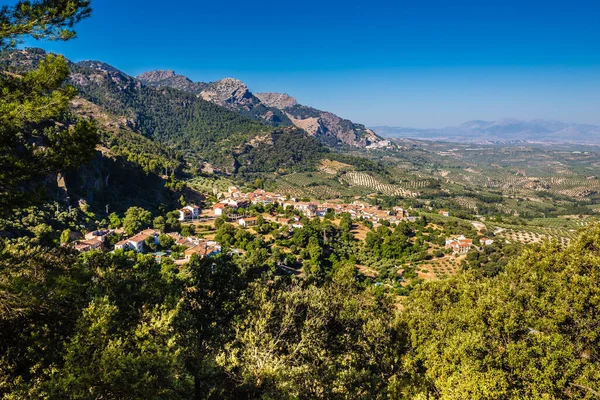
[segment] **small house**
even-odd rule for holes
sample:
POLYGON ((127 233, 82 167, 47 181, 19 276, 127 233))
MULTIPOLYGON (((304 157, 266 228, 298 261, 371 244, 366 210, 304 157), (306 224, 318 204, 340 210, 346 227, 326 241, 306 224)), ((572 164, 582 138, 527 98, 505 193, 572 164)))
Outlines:
POLYGON ((242 227, 246 228, 250 226, 254 226, 257 225, 257 217, 246 217, 238 220, 238 224, 242 227))

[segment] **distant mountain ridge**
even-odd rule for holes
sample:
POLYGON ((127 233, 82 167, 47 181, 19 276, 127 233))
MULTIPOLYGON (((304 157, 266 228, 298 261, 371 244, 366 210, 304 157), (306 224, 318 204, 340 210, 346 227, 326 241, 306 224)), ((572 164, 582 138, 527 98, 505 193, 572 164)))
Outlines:
POLYGON ((238 112, 245 116, 255 119, 262 120, 274 126, 296 126, 330 146, 345 145, 356 147, 366 147, 381 140, 373 131, 360 124, 339 117, 332 113, 301 105, 292 97, 287 94, 275 93, 252 93, 242 81, 232 78, 225 78, 212 83, 194 82, 185 76, 176 74, 171 70, 165 71, 150 71, 139 75, 137 79, 146 85, 156 87, 170 87, 191 93, 203 99, 238 112))
POLYGON ((438 129, 425 129, 381 126, 371 128, 383 137, 401 137, 415 139, 422 139, 470 142, 474 143, 515 141, 536 142, 586 144, 600 145, 600 126, 586 124, 568 123, 558 121, 537 119, 528 121, 513 119, 504 119, 496 121, 486 121, 478 120, 468 121, 458 126, 438 129))

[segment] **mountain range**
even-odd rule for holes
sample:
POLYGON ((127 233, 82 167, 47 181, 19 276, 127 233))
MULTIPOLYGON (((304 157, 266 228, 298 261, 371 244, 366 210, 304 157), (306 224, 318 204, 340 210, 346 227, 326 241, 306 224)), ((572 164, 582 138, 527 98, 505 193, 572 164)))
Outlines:
POLYGON ((355 147, 366 147, 382 139, 372 131, 360 124, 339 117, 335 114, 308 106, 301 105, 292 97, 287 94, 273 93, 252 93, 242 81, 232 78, 225 78, 212 83, 194 82, 185 76, 176 74, 173 70, 148 71, 136 77, 143 84, 155 87, 170 87, 193 94, 205 100, 237 112, 250 118, 264 121, 274 126, 294 126, 300 128, 329 146, 347 145, 355 147))
POLYGON ((600 145, 600 126, 584 124, 568 123, 557 121, 537 119, 528 121, 513 119, 504 119, 496 121, 483 121, 479 120, 469 121, 457 126, 438 129, 424 129, 382 126, 370 128, 384 137, 389 137, 466 142, 474 143, 519 141, 530 142, 555 143, 590 144, 600 145))

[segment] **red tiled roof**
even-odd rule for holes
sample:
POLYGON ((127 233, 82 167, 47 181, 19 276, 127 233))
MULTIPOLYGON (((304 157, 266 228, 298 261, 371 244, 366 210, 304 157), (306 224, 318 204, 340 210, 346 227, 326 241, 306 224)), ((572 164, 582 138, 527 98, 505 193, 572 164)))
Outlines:
POLYGON ((138 233, 138 234, 128 239, 128 241, 134 242, 138 243, 143 241, 147 238, 151 236, 151 235, 146 234, 142 233, 138 233))

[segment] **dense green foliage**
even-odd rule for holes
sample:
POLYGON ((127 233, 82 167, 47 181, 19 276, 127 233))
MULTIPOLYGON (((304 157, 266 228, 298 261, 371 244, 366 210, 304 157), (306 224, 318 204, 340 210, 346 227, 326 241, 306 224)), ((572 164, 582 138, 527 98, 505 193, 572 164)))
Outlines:
MULTIPOLYGON (((311 224, 307 231, 297 230, 292 243, 305 247, 310 279, 281 276, 267 266, 278 251, 270 251, 248 231, 234 228, 231 244, 246 246, 247 254, 238 258, 221 257, 203 262, 196 260, 179 269, 167 258, 159 265, 148 255, 91 253, 80 257, 66 249, 15 242, 3 242, 0 261, 1 347, 0 392, 11 398, 48 396, 78 398, 92 392, 94 397, 147 398, 261 397, 270 398, 420 398, 426 394, 434 398, 518 398, 592 398, 600 383, 598 372, 600 249, 600 226, 585 233, 566 250, 549 243, 531 248, 491 279, 469 270, 445 280, 417 285, 397 311, 394 297, 381 292, 375 285, 357 282, 354 263, 330 244, 344 227, 311 224)), ((218 233, 223 241, 232 225, 222 224, 218 233)))
POLYGON ((272 144, 259 145, 250 149, 237 157, 237 160, 239 164, 238 171, 242 176, 247 173, 270 172, 276 171, 284 173, 287 172, 307 170, 313 170, 317 162, 321 160, 324 155, 328 153, 327 149, 316 139, 297 129, 287 129, 274 132, 271 136, 272 144))
POLYGON ((477 271, 488 277, 494 276, 503 271, 509 262, 519 251, 519 247, 514 244, 506 244, 501 241, 495 241, 492 245, 484 247, 482 251, 473 250, 468 253, 464 267, 465 269, 469 269, 477 271))
MULTIPOLYGON (((98 136, 93 122, 77 119, 68 113, 69 100, 75 96, 75 89, 64 84, 70 72, 64 57, 48 56, 39 62, 37 67, 20 76, 0 71, 0 179, 0 208, 5 212, 17 203, 21 206, 36 199, 46 177, 65 169, 74 168, 91 159, 98 136)), ((90 14, 89 1, 23 1, 12 7, 4 6, 0 9, 0 52, 8 49, 27 36, 40 39, 68 40, 76 34, 71 29, 72 25, 90 14)))
POLYGON ((600 266, 600 227, 585 233, 565 251, 552 244, 532 247, 494 279, 481 279, 471 272, 446 281, 424 285, 412 294, 407 304, 405 318, 411 331, 414 351, 407 360, 417 374, 423 374, 424 389, 442 398, 594 398, 600 386, 598 314, 600 310, 599 292, 600 266))

